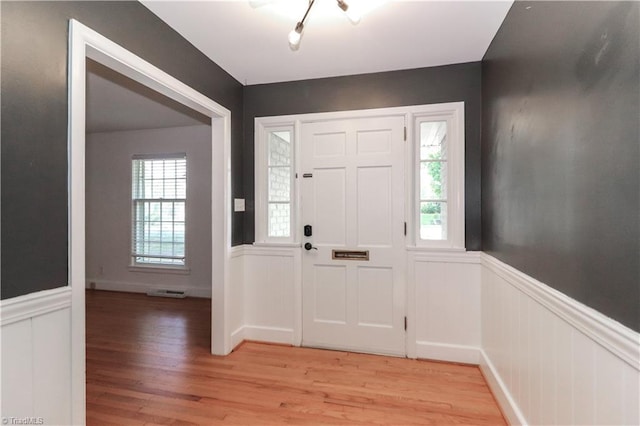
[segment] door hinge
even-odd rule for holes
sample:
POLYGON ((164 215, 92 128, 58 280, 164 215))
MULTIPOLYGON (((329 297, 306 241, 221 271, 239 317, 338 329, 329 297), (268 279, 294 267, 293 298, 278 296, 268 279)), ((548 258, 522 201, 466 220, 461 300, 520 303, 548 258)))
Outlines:
POLYGON ((407 233, 407 222, 404 222, 404 234, 406 237, 407 233))
POLYGON ((404 320, 404 329, 406 332, 407 328, 407 318, 405 315, 404 320))
POLYGON ((407 128, 405 125, 404 130, 404 141, 408 140, 407 139, 407 128))

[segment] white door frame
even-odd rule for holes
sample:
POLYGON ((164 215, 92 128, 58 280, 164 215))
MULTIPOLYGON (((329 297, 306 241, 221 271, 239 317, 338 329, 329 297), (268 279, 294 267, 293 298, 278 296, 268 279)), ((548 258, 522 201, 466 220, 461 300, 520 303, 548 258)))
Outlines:
MULTIPOLYGON (((263 156, 265 128, 272 126, 294 126, 295 140, 294 152, 299 154, 301 150, 300 141, 300 130, 303 123, 357 118, 368 118, 404 115, 406 124, 405 171, 405 216, 408 231, 405 240, 406 252, 464 252, 464 192, 465 102, 453 102, 328 112, 259 117, 255 117, 255 174, 256 204, 267 187, 260 177, 265 175, 260 160, 263 156), (417 149, 416 118, 434 116, 439 118, 448 114, 454 118, 456 141, 460 146, 455 161, 459 176, 452 187, 457 185, 455 198, 458 205, 457 214, 450 225, 458 228, 457 232, 461 246, 448 248, 421 246, 417 245, 414 230, 419 219, 416 214, 415 200, 417 175, 415 168, 417 149)), ((301 214, 300 179, 296 179, 294 185, 295 203, 293 225, 295 229, 293 242, 287 243, 279 243, 261 240, 259 235, 266 235, 265 231, 260 232, 260 228, 265 226, 264 214, 260 212, 257 204, 255 225, 257 241, 253 245, 273 249, 290 248, 300 255, 293 272, 294 280, 293 286, 294 302, 293 335, 292 345, 300 346, 302 342, 302 298, 301 235, 299 231, 302 225, 301 214)), ((413 267, 407 258, 406 263, 406 313, 407 319, 406 346, 407 358, 417 358, 416 333, 416 288, 413 267)), ((294 155, 295 173, 302 177, 302 172, 299 157, 294 155)))
POLYGON ((85 152, 86 58, 94 60, 170 98, 211 118, 212 140, 212 328, 211 352, 217 355, 227 355, 231 350, 230 339, 228 303, 230 281, 228 263, 228 254, 230 247, 230 133, 231 115, 230 111, 156 67, 72 18, 69 29, 69 75, 68 175, 69 211, 68 215, 69 247, 68 283, 71 287, 71 370, 72 424, 84 424, 86 420, 85 293, 85 152))

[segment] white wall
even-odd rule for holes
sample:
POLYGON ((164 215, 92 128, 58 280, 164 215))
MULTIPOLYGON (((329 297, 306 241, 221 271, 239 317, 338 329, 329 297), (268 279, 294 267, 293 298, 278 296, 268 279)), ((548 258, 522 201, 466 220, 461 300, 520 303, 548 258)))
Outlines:
POLYGON ((87 231, 86 248, 86 267, 87 287, 94 281, 96 288, 122 291, 145 292, 151 288, 186 290, 189 296, 211 297, 211 151, 211 126, 197 126, 88 134, 86 148, 86 227, 87 231), (186 251, 189 274, 130 271, 131 211, 131 159, 134 154, 172 153, 187 152, 187 206, 186 251))

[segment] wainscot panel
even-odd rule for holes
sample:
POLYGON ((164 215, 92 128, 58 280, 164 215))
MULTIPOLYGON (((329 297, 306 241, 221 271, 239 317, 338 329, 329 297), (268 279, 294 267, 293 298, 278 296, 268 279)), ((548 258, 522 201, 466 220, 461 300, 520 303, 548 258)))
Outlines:
POLYGON ((71 290, 68 286, 55 289, 43 291, 4 300, 0 304, 0 319, 2 347, 1 410, 0 416, 10 422, 12 418, 21 420, 26 417, 49 424, 71 424, 71 290))
MULTIPOLYGON (((301 301, 297 299, 299 291, 300 247, 274 247, 244 246, 244 326, 242 332, 244 339, 296 345, 301 344, 298 337, 301 333, 299 323, 299 312, 301 301)), ((238 340, 235 336, 231 340, 238 340)))
POLYGON ((482 254, 482 344, 481 367, 508 419, 514 424, 640 424, 640 334, 488 255, 482 254))
POLYGON ((412 358, 422 358, 475 364, 479 364, 480 344, 480 257, 478 252, 436 252, 408 251, 409 279, 408 316, 411 327, 408 331, 411 340, 415 334, 415 344, 408 343, 408 356, 412 358))

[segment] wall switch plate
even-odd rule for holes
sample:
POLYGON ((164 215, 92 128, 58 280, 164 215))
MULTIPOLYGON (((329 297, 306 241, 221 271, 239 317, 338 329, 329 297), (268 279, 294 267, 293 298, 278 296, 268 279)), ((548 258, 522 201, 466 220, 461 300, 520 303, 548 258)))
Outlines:
POLYGON ((236 198, 235 200, 234 198, 234 212, 244 212, 245 210, 245 199, 240 199, 236 198))

